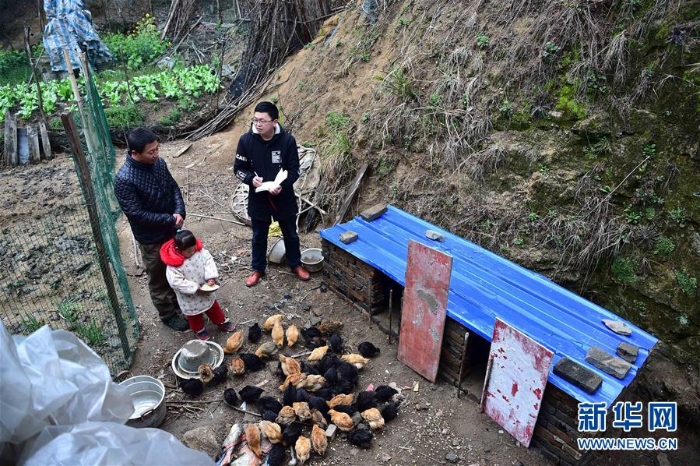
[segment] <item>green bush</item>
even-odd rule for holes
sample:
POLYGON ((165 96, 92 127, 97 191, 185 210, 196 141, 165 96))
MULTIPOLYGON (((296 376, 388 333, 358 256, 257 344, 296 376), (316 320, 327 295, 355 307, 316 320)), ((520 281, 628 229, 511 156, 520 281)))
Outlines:
POLYGON ((134 104, 130 104, 130 105, 105 108, 105 115, 109 126, 117 128, 130 128, 142 125, 143 124, 145 117, 142 111, 134 104))
POLYGON ((624 258, 618 257, 613 261, 612 268, 612 272, 615 279, 624 284, 633 284, 636 280, 636 276, 635 272, 636 266, 635 262, 629 258, 624 258))
POLYGON ((675 272, 677 281, 683 293, 690 297, 695 297, 697 293, 697 278, 692 276, 685 270, 678 270, 675 272))
POLYGON ((157 29, 154 18, 147 13, 146 16, 138 22, 136 28, 130 34, 126 36, 122 34, 109 34, 103 37, 104 43, 118 60, 126 63, 128 68, 133 70, 151 62, 159 57, 165 52, 169 45, 169 43, 160 39, 160 34, 157 29))
POLYGON ((670 238, 664 236, 660 236, 657 240, 655 245, 654 252, 655 255, 661 255, 667 257, 669 257, 675 248, 675 244, 673 242, 670 238))

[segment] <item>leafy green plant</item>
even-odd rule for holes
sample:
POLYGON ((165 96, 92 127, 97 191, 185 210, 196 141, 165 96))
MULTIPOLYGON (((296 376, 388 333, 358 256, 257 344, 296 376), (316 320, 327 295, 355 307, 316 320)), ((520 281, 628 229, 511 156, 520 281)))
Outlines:
POLYGON ((517 237, 513 239, 513 244, 516 245, 523 245, 524 243, 524 239, 521 237, 517 237))
POLYGON ((654 249, 654 254, 669 257, 675 249, 675 245, 672 239, 664 236, 660 236, 656 241, 654 249))
POLYGON ((417 96, 409 77, 399 68, 395 68, 382 78, 380 77, 376 78, 381 81, 385 90, 386 90, 391 94, 404 100, 417 100, 417 96))
POLYGON ((532 222, 539 220, 539 215, 535 212, 530 212, 527 216, 528 220, 532 222))
POLYGON ((125 63, 129 69, 135 70, 151 62, 162 55, 166 51, 169 44, 168 42, 160 39, 160 34, 156 26, 154 18, 147 13, 137 24, 134 30, 129 35, 117 34, 107 34, 102 38, 105 44, 115 56, 119 60, 125 63))
POLYGON ((78 312, 83 309, 81 304, 70 300, 62 301, 58 306, 58 312, 59 316, 65 320, 70 323, 75 323, 78 319, 78 312))
POLYGON ((558 100, 555 108, 564 113, 567 118, 580 120, 584 118, 586 114, 586 108, 585 103, 578 101, 574 87, 570 85, 565 85, 560 89, 558 100))
POLYGON ((631 284, 635 282, 637 277, 635 273, 636 265, 633 259, 618 257, 613 261, 612 268, 612 274, 615 279, 624 284, 631 284))
POLYGON ((27 333, 32 333, 42 327, 44 324, 33 315, 26 313, 20 316, 20 321, 24 328, 27 333))
POLYGON ((103 329, 92 321, 86 324, 80 324, 80 323, 76 325, 76 333, 85 339, 87 343, 91 346, 96 346, 103 343, 105 340, 103 329))
POLYGON ((510 102, 506 99, 504 99, 501 103, 500 108, 499 106, 499 111, 502 115, 506 117, 510 117, 514 112, 513 108, 510 102))
POLYGON ((141 109, 136 104, 132 104, 128 105, 105 108, 105 115, 109 126, 119 128, 130 128, 139 126, 144 122, 145 117, 141 109))
POLYGON ((680 226, 684 226, 686 221, 686 216, 685 209, 680 206, 675 207, 677 208, 671 209, 668 216, 680 226))
POLYGON ((561 47, 551 41, 547 41, 544 45, 541 53, 544 60, 550 61, 554 57, 561 51, 561 47))
POLYGON ((642 151, 644 156, 652 158, 657 155, 656 144, 651 142, 650 143, 646 143, 643 147, 643 151, 642 151))
POLYGON ((437 93, 431 93, 430 97, 429 98, 430 104, 435 107, 436 107, 440 106, 443 102, 444 99, 443 96, 437 93))
POLYGON ((478 48, 482 49, 487 48, 490 44, 490 37, 483 33, 479 33, 476 37, 476 43, 478 47, 478 48))
POLYGON ((547 165, 543 164, 540 164, 538 167, 538 171, 541 173, 545 174, 549 172, 550 170, 550 169, 547 165))
POLYGON ((181 114, 179 110, 175 109, 174 108, 167 116, 160 119, 159 123, 165 126, 170 126, 176 124, 180 121, 181 117, 181 114))
POLYGON ((683 293, 690 297, 695 297, 697 293, 697 278, 691 275, 685 270, 676 270, 675 275, 676 275, 676 279, 683 293))

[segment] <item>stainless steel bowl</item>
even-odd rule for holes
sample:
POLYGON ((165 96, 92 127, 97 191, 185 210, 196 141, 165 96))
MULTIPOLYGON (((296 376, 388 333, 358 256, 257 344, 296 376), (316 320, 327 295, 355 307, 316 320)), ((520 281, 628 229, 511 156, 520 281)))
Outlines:
POLYGON ((311 248, 304 250, 301 254, 301 261, 307 271, 311 272, 315 272, 319 271, 323 268, 323 264, 324 258, 321 249, 315 248, 311 248))
POLYGON ((157 379, 150 376, 143 375, 130 378, 120 383, 120 385, 126 387, 130 395, 134 409, 133 413, 126 424, 130 426, 139 428, 152 427, 158 427, 163 421, 166 415, 165 390, 163 383, 157 379))

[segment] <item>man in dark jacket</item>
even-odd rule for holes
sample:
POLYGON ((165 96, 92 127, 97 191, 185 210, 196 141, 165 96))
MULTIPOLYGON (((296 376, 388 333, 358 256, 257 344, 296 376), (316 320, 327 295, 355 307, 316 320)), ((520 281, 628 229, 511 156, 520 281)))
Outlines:
POLYGON ((160 258, 160 249, 162 244, 173 238, 177 229, 182 227, 186 213, 183 198, 179 187, 169 171, 166 162, 158 157, 159 144, 156 135, 150 131, 142 128, 136 128, 127 135, 128 149, 125 162, 118 172, 115 179, 115 193, 122 210, 127 218, 139 247, 149 280, 149 288, 151 299, 162 321, 171 328, 178 331, 185 331, 189 329, 187 321, 182 317, 176 297, 166 278, 166 266, 160 258))
POLYGON ((299 157, 295 138, 281 127, 278 121, 279 111, 272 102, 261 102, 254 108, 254 117, 250 130, 240 138, 235 158, 234 169, 236 177, 251 187, 248 198, 248 213, 251 219, 253 232, 252 243, 252 274, 246 279, 246 287, 255 286, 265 273, 266 265, 267 239, 272 218, 278 222, 283 235, 287 263, 300 280, 309 280, 309 274, 301 265, 300 241, 296 228, 297 203, 293 185, 299 176, 299 157), (287 178, 278 185, 269 186, 269 182, 275 181, 281 169, 287 171, 287 178), (260 186, 268 189, 255 192, 260 186))

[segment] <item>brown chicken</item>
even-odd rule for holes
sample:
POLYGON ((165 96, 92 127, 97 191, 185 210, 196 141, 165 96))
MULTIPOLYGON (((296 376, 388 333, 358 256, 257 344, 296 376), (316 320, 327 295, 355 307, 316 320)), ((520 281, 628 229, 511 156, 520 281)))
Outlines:
POLYGON ((324 430, 319 427, 318 425, 314 425, 312 429, 311 436, 311 443, 314 450, 318 455, 324 456, 326 451, 328 442, 324 430))
POLYGON ((257 425, 253 424, 248 424, 245 429, 246 443, 247 441, 248 446, 255 454, 258 458, 262 455, 260 443, 261 442, 260 431, 257 425))
POLYGON ((308 361, 311 362, 320 361, 325 355, 328 350, 328 345, 320 347, 314 349, 311 353, 308 358, 308 361))
POLYGON ((299 331, 296 325, 292 324, 287 328, 286 333, 286 337, 288 346, 291 347, 295 345, 298 340, 299 335, 299 331))
POLYGON ((272 339, 279 349, 284 345, 284 329, 280 321, 275 323, 272 329, 271 334, 272 339))
POLYGON ((291 405, 298 419, 303 422, 310 420, 312 416, 311 411, 307 402, 295 402, 291 405))
POLYGON ((371 408, 361 412, 362 417, 368 424, 371 430, 377 430, 381 429, 384 425, 384 420, 380 412, 377 408, 371 408))
POLYGON ((280 354, 278 357, 281 364, 282 370, 285 376, 288 376, 292 374, 301 373, 301 368, 299 362, 294 359, 295 358, 285 356, 280 354))
POLYGON ((320 411, 316 409, 312 409, 311 412, 311 422, 315 425, 317 425, 324 429, 327 427, 327 421, 323 415, 320 411))
POLYGON ((358 354, 353 353, 351 354, 341 355, 341 359, 353 365, 358 369, 362 369, 371 361, 367 358, 365 358, 358 354))
POLYGON ((273 444, 277 444, 282 442, 282 437, 281 426, 274 422, 263 420, 258 424, 263 435, 273 444))
POLYGON ((317 327, 321 334, 327 336, 331 335, 342 328, 343 324, 342 322, 330 320, 323 320, 317 327))
POLYGON ((354 427, 354 422, 352 418, 348 414, 331 409, 327 412, 331 417, 331 422, 337 426, 341 431, 347 432, 351 431, 354 427))
POLYGON ((278 353, 278 348, 274 342, 268 341, 259 346, 257 350, 255 351, 255 355, 262 359, 271 359, 274 355, 278 353))
POLYGON ((201 364, 198 368, 198 373, 202 382, 206 384, 212 381, 214 377, 213 367, 209 364, 201 364))
POLYGON ((233 333, 227 340, 223 351, 227 354, 233 354, 237 352, 241 347, 243 343, 245 338, 244 336, 244 332, 239 330, 233 333))
POLYGON ((353 401, 355 396, 352 392, 351 394, 341 394, 337 395, 332 398, 327 402, 328 406, 332 409, 340 405, 350 405, 353 401))
MULTIPOLYGON (((314 392, 320 390, 326 384, 326 380, 323 376, 319 375, 312 374, 307 376, 304 386, 305 389, 310 392, 314 392)), ((296 387, 299 388, 301 387, 296 387)))
POLYGON ((306 437, 302 435, 297 440, 295 444, 295 451, 300 465, 302 465, 309 459, 311 450, 311 441, 306 437))
POLYGON ((266 320, 262 327, 263 330, 269 332, 273 329, 274 325, 278 322, 281 323, 281 322, 284 318, 284 314, 278 314, 270 317, 266 320))
POLYGON ((284 391, 290 384, 297 388, 303 387, 305 384, 305 380, 308 374, 302 373, 294 373, 296 374, 291 374, 286 378, 284 383, 279 387, 280 391, 284 391))
POLYGON ((229 372, 235 375, 243 375, 246 369, 244 361, 239 357, 229 360, 229 372))
POLYGON ((276 420, 277 423, 283 425, 288 425, 296 420, 296 414, 294 410, 291 406, 284 406, 280 411, 276 420))

